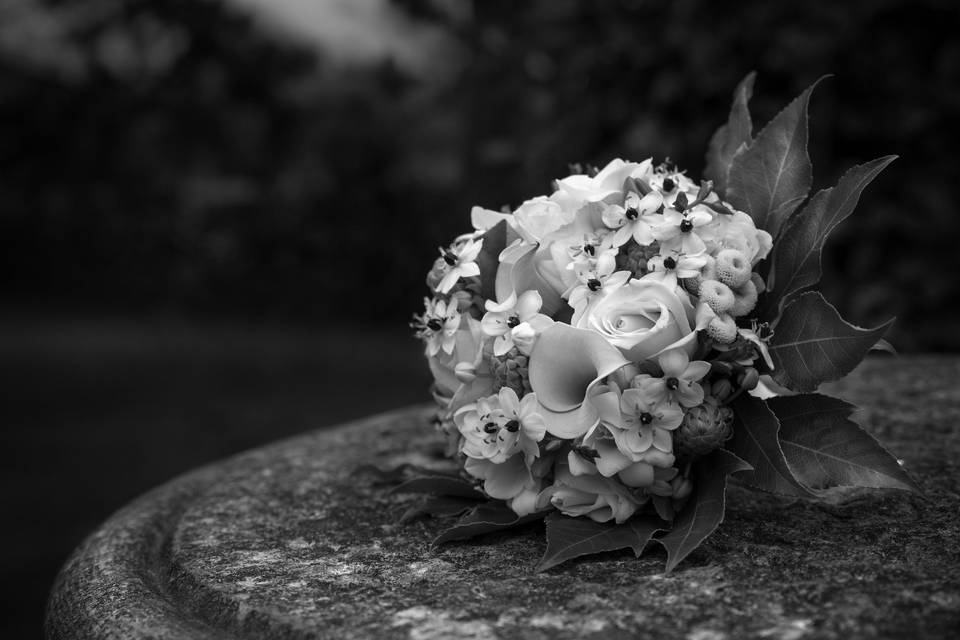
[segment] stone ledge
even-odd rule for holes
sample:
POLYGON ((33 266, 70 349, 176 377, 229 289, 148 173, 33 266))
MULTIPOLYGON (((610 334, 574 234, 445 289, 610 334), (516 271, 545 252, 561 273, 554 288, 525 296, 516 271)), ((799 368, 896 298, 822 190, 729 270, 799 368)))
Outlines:
POLYGON ((416 407, 292 439, 195 471, 149 493, 118 512, 80 546, 62 570, 50 600, 47 623, 48 638, 314 638, 331 637, 494 638, 641 637, 707 639, 744 638, 952 637, 960 627, 960 499, 959 360, 932 358, 871 360, 841 385, 846 397, 866 408, 860 422, 901 457, 928 493, 929 500, 897 492, 851 492, 837 502, 819 503, 732 489, 727 520, 709 542, 671 574, 662 575, 663 551, 655 548, 637 560, 628 552, 572 562, 540 575, 532 572, 544 545, 541 526, 432 550, 428 543, 443 525, 432 520, 401 526, 395 520, 416 498, 390 498, 366 479, 350 475, 360 464, 438 463, 423 453, 435 449, 427 408, 416 407))

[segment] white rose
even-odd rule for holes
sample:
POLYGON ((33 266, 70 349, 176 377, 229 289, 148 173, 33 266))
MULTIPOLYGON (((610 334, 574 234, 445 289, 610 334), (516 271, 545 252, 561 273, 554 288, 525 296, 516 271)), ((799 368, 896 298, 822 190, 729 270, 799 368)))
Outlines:
POLYGON ((658 281, 644 280, 634 280, 596 300, 579 319, 578 327, 597 332, 621 351, 629 361, 639 362, 656 355, 668 348, 682 348, 691 356, 696 347, 696 327, 695 310, 688 300, 681 299, 687 295, 658 281))
POLYGON ((613 520, 617 523, 622 523, 635 513, 641 503, 626 486, 614 479, 596 475, 573 475, 566 464, 560 463, 556 468, 554 484, 543 491, 540 495, 537 506, 542 509, 552 505, 565 515, 576 517, 585 516, 597 522, 605 522, 613 520))
POLYGON ((573 215, 567 212, 556 202, 545 196, 541 196, 528 200, 518 207, 514 213, 514 217, 522 235, 527 235, 526 239, 531 242, 539 242, 547 236, 573 220, 573 215))

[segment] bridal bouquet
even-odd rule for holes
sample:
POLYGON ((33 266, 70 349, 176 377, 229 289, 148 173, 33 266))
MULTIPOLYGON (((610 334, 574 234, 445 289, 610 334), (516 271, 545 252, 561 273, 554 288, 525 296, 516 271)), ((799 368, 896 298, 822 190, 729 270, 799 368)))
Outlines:
POLYGON ((812 170, 806 149, 809 88, 754 137, 748 106, 754 74, 738 86, 729 119, 710 140, 704 179, 698 181, 668 162, 614 160, 601 169, 588 168, 556 181, 552 193, 530 199, 509 213, 474 207, 471 230, 442 249, 427 277, 430 294, 412 325, 425 345, 448 454, 463 463, 460 475, 425 474, 407 481, 396 491, 433 493, 435 497, 405 515, 460 516, 436 542, 461 539, 545 518, 548 548, 538 567, 545 569, 577 556, 628 547, 639 555, 650 540, 665 546, 669 571, 713 532, 722 520, 728 475, 753 488, 796 496, 814 496, 836 485, 916 489, 897 461, 851 419, 855 406, 817 392, 818 385, 848 374, 873 347, 889 348, 882 338, 890 323, 869 330, 851 325, 813 288, 821 277, 820 254, 829 233, 853 212, 863 189, 894 157, 885 157, 851 168, 834 187, 808 196, 812 170))

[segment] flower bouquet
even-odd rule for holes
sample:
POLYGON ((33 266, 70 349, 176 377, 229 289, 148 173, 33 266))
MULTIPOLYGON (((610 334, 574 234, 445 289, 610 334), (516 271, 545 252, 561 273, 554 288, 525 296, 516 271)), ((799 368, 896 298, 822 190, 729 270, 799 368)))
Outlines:
POLYGON ((581 169, 555 182, 552 194, 529 199, 512 212, 472 209, 472 230, 442 249, 426 279, 431 293, 412 325, 425 344, 448 455, 463 463, 459 475, 426 474, 401 484, 396 491, 431 493, 435 496, 406 515, 460 516, 435 542, 457 540, 545 518, 547 543, 540 570, 582 555, 630 547, 638 556, 651 540, 665 547, 670 571, 722 522, 728 475, 753 488, 795 496, 815 496, 835 486, 917 489, 897 462, 850 418, 855 406, 817 392, 818 385, 848 374, 872 348, 890 348, 882 339, 890 323, 866 330, 849 324, 815 289, 821 273, 820 254, 829 233, 853 212, 863 189, 894 157, 885 157, 851 168, 834 187, 809 195, 812 169, 806 148, 809 87, 754 137, 748 108, 754 77, 752 73, 737 87, 730 116, 709 142, 704 180, 696 181, 669 163, 612 161, 601 169, 581 169))

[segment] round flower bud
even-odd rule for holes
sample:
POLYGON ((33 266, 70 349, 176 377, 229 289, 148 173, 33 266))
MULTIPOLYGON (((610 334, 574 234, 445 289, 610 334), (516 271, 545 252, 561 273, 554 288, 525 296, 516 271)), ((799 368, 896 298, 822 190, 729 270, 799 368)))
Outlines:
POLYGON ((461 362, 456 364, 454 370, 456 379, 462 383, 467 384, 476 379, 476 369, 472 362, 461 362))
POLYGON ((738 385, 748 391, 755 389, 759 382, 759 372, 754 367, 747 367, 744 371, 738 378, 738 385))
POLYGON ((710 403, 704 403, 687 410, 680 426, 674 433, 675 440, 677 447, 680 452, 696 456, 704 455, 719 447, 732 436, 733 411, 728 407, 710 403))
POLYGON ((744 254, 744 253, 736 249, 724 249, 717 254, 716 259, 716 277, 725 284, 735 289, 740 287, 750 280, 752 272, 752 267, 750 262, 744 254))
POLYGON ((632 487, 647 487, 653 485, 655 478, 654 467, 649 463, 640 461, 619 472, 618 476, 625 485, 632 487))
POLYGON ((731 307, 730 314, 736 317, 744 316, 750 313, 755 308, 758 298, 758 290, 753 280, 748 280, 745 284, 733 292, 735 297, 734 303, 731 307))
POLYGON ((687 498, 692 492, 693 484, 689 478, 681 476, 678 476, 670 482, 673 490, 672 497, 676 500, 681 500, 687 498))
POLYGON ((710 395, 720 401, 724 401, 733 393, 733 386, 728 378, 721 378, 714 381, 711 385, 711 391, 710 395))
POLYGON ((733 343, 738 335, 736 323, 730 315, 725 314, 711 319, 706 329, 707 335, 718 343, 725 344, 733 343))
POLYGON ((735 301, 735 297, 734 293, 728 286, 717 280, 703 280, 699 289, 699 296, 701 301, 705 303, 717 314, 724 314, 730 311, 734 307, 735 301))

